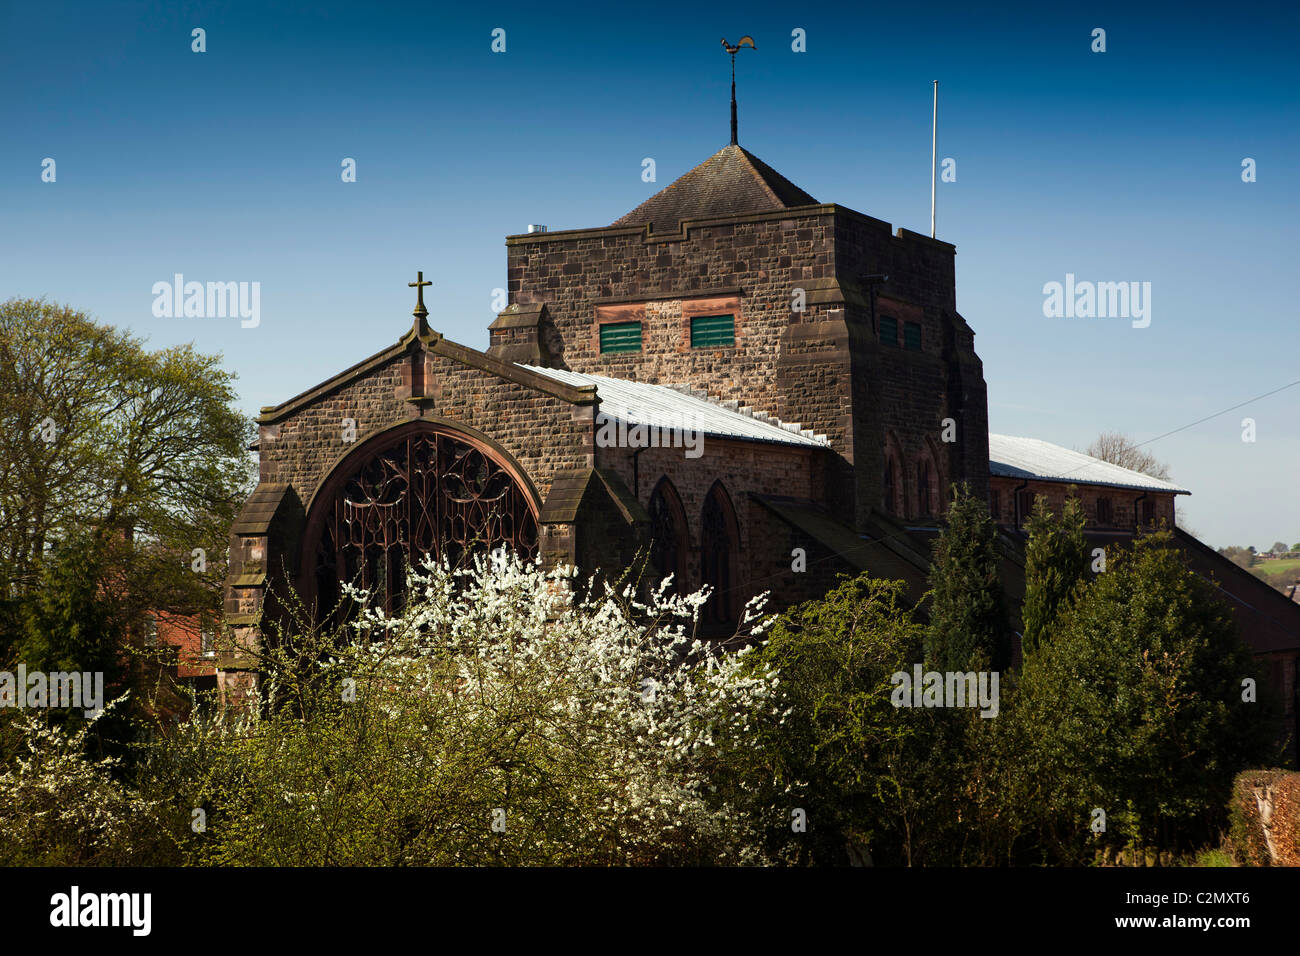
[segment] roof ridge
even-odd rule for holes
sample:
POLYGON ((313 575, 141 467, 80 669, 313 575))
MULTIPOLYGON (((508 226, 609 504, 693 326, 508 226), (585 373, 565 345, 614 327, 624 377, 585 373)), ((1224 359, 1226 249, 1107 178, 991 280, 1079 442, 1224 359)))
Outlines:
POLYGON ((784 206, 785 204, 778 195, 758 168, 763 163, 742 147, 736 145, 735 147, 744 158, 751 174, 758 182, 760 186, 774 202, 784 206))
POLYGON ((745 158, 756 176, 758 176, 763 187, 772 195, 773 199, 785 207, 789 207, 790 203, 777 194, 770 181, 775 179, 777 184, 802 194, 812 203, 816 203, 815 198, 771 166, 743 147, 737 145, 737 148, 745 158))

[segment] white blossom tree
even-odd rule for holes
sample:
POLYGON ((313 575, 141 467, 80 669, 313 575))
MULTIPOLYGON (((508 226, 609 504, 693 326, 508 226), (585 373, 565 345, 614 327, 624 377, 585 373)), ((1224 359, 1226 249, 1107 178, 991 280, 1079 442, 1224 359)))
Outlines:
MULTIPOLYGON (((29 714, 18 719, 22 749, 6 772, 0 775, 0 865, 118 865, 129 862, 151 842, 151 831, 156 833, 155 804, 140 797, 112 775, 119 761, 112 757, 96 760, 86 758, 87 738, 98 717, 73 732, 59 726, 51 726, 45 714, 29 714)), ((106 714, 120 699, 104 709, 106 714)))
MULTIPOLYGON (((618 590, 589 583, 590 597, 574 597, 574 569, 546 570, 500 551, 456 570, 433 562, 409 573, 406 607, 392 615, 375 608, 364 591, 345 589, 355 614, 341 631, 288 634, 266 644, 262 698, 246 726, 179 735, 182 747, 217 749, 222 772, 168 783, 191 803, 211 810, 207 833, 193 842, 204 861, 259 864, 731 864, 764 862, 751 815, 735 809, 746 781, 718 784, 714 770, 720 744, 742 741, 759 709, 774 707, 776 677, 766 668, 747 667, 748 652, 726 652, 690 636, 707 593, 673 596, 669 581, 642 602, 631 586, 618 590)), ((760 600, 748 607, 743 626, 753 635, 762 627, 760 600)), ((169 766, 199 764, 185 757, 169 766)))

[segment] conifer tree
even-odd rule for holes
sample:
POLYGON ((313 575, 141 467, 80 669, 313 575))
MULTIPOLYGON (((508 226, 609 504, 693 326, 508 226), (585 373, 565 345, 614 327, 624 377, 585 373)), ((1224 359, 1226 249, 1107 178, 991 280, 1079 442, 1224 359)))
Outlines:
POLYGON ((997 546, 997 530, 985 502, 971 495, 965 483, 954 491, 954 499, 946 517, 946 524, 933 549, 930 583, 933 595, 926 645, 926 661, 939 670, 954 671, 989 668, 1000 672, 1010 663, 1011 651, 1005 608, 1005 599, 999 573, 1000 559, 997 546))
POLYGON ((1078 497, 1067 497, 1062 513, 1058 516, 1048 510, 1046 496, 1038 495, 1032 515, 1027 524, 1029 539, 1026 551, 1026 588, 1022 611, 1024 625, 1023 650, 1027 654, 1036 649, 1045 639, 1054 618, 1069 598, 1077 583, 1086 577, 1089 553, 1084 531, 1086 519, 1078 497))
POLYGON ((1171 533, 1141 536, 1108 555, 1107 568, 1059 612, 1048 640, 1025 660, 1017 690, 1017 713, 1030 751, 1019 756, 1038 776, 1034 813, 1049 821, 1043 842, 1071 863, 1091 858, 1098 844, 1172 847, 1214 839, 1226 822, 1224 812, 1234 775, 1249 766, 1268 766, 1277 759, 1270 729, 1273 701, 1242 698, 1246 678, 1265 686, 1251 651, 1238 639, 1232 616, 1213 586, 1192 572, 1171 533), (1076 808, 1122 807, 1122 813, 1108 812, 1108 830, 1098 841, 1076 808))

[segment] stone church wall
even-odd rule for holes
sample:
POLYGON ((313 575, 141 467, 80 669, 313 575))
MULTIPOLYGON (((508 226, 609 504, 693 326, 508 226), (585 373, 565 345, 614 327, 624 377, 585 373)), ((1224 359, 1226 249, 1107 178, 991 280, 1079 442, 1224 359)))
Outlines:
MULTIPOLYGON (((1013 527, 1017 524, 1016 496, 1020 491, 1026 492, 1030 503, 1036 495, 1045 495, 1051 512, 1060 515, 1072 487, 1083 506, 1088 529, 1129 531, 1138 523, 1143 492, 1114 487, 1081 483, 1074 485, 1061 482, 1031 480, 1027 483, 1021 479, 994 476, 990 480, 990 507, 996 522, 1013 527), (1105 523, 1098 519, 1098 498, 1110 500, 1111 518, 1105 523)), ((1163 520, 1172 529, 1175 523, 1175 494, 1163 492, 1150 492, 1145 499, 1152 502, 1157 523, 1163 520)))
POLYGON ((614 470, 646 509, 661 477, 669 478, 681 499, 690 540, 688 589, 695 590, 701 579, 700 555, 702 514, 705 500, 715 481, 721 481, 735 510, 739 537, 737 580, 744 601, 753 593, 770 587, 762 582, 782 567, 789 571, 789 549, 782 549, 764 534, 756 533, 751 524, 750 493, 811 499, 820 484, 821 460, 826 452, 820 449, 731 440, 705 435, 700 458, 686 459, 681 448, 649 448, 638 454, 634 472, 631 449, 597 449, 598 463, 614 470))
MULTIPOLYGON (((692 223, 684 236, 649 236, 638 226, 520 236, 507 239, 509 290, 512 303, 546 304, 551 326, 543 336, 556 366, 582 372, 662 384, 689 384, 708 390, 711 395, 781 416, 782 399, 776 388, 782 337, 791 315, 792 291, 831 274, 833 216, 829 207, 810 207, 809 211, 740 216, 692 223), (689 312, 703 300, 739 297, 735 348, 691 349, 689 345, 689 312), (644 304, 642 352, 601 355, 596 335, 597 309, 644 304)), ((843 421, 790 418, 820 432, 843 431, 843 421)), ((811 303, 804 317, 808 322, 827 319, 826 307, 811 303)), ((718 302, 717 313, 733 311, 718 302)))
POLYGON ((867 290, 846 300, 849 327, 861 331, 852 337, 855 421, 854 449, 859 517, 882 501, 885 448, 892 442, 900 452, 906 516, 920 516, 918 465, 926 453, 935 461, 941 501, 947 501, 949 484, 965 479, 977 495, 986 493, 988 468, 986 389, 971 330, 955 311, 955 247, 905 230, 890 235, 888 224, 845 210, 836 219, 836 267, 841 276, 888 275, 888 280, 877 283, 874 309, 867 290), (905 348, 904 329, 909 322, 921 326, 921 349, 905 348), (898 339, 891 343, 880 334, 882 316, 895 319, 898 339), (945 441, 944 419, 953 419, 952 441, 945 441))

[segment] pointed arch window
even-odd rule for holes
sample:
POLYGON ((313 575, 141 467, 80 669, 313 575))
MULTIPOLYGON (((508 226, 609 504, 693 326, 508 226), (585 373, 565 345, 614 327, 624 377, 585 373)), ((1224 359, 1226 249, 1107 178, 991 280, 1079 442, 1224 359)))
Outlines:
POLYGON ((458 564, 473 552, 506 545, 529 559, 538 553, 537 513, 532 498, 512 468, 484 443, 451 428, 422 422, 402 427, 365 445, 344 460, 318 492, 308 519, 303 552, 305 589, 316 596, 319 615, 327 614, 337 606, 344 581, 370 590, 375 601, 391 613, 399 610, 404 600, 406 563, 418 565, 428 555, 458 564))
POLYGON ((918 460, 917 472, 918 517, 933 515, 933 502, 931 496, 931 487, 933 468, 928 456, 924 455, 918 460))
POLYGON ((939 466, 940 456, 934 443, 927 439, 923 443, 916 459, 916 517, 935 517, 941 514, 946 508, 943 495, 943 477, 939 466))
POLYGON ((903 490, 902 472, 897 455, 891 450, 887 450, 885 455, 884 470, 882 484, 882 504, 886 512, 899 516, 903 514, 902 498, 903 490))
POLYGON ((673 576, 672 593, 682 594, 686 589, 687 560, 689 541, 685 512, 679 495, 670 479, 664 476, 657 484, 651 496, 648 509, 651 525, 651 560, 654 567, 662 577, 673 576))
POLYGON ((733 505, 722 483, 718 481, 714 483, 705 499, 701 517, 701 581, 713 589, 709 599, 702 610, 704 624, 717 632, 734 626, 739 621, 739 606, 737 584, 739 545, 738 525, 733 505))

